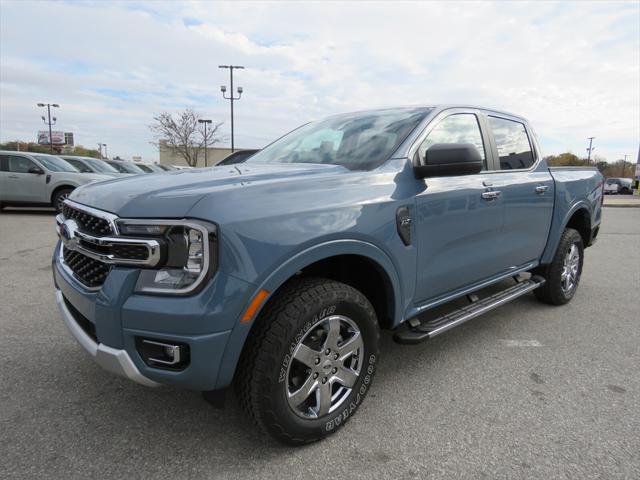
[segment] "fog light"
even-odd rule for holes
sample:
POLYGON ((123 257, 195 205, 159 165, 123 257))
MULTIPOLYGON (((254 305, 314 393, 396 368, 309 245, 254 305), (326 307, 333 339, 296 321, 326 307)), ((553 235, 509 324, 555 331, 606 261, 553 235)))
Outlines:
POLYGON ((155 367, 162 367, 175 369, 186 367, 189 361, 189 348, 187 344, 173 343, 142 338, 136 338, 138 351, 147 365, 155 367))

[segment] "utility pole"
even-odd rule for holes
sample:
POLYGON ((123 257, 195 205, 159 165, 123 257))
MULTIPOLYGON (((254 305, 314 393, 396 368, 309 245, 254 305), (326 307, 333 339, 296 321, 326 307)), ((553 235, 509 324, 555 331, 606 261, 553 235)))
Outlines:
POLYGON ((591 162, 590 162, 592 150, 596 148, 594 147, 592 147, 592 143, 595 138, 596 137, 589 137, 587 138, 589 141, 589 147, 587 148, 588 154, 588 160, 587 158, 588 163, 586 164, 590 165, 591 162))
POLYGON ((51 107, 59 108, 59 104, 54 103, 52 104, 47 103, 47 104, 42 103, 38 103, 37 106, 40 107, 47 107, 48 121, 44 116, 40 116, 45 124, 48 125, 49 133, 49 137, 50 153, 53 154, 53 146, 52 131, 52 127, 57 121, 56 117, 53 117, 53 121, 52 123, 51 111, 51 107))
POLYGON ((243 92, 243 88, 238 86, 237 90, 238 96, 234 98, 233 71, 235 69, 244 69, 244 66, 234 65, 219 65, 219 68, 228 69, 230 70, 230 95, 228 98, 225 94, 226 90, 226 86, 224 85, 221 86, 221 91, 223 94, 223 98, 230 100, 231 104, 231 146, 232 154, 234 151, 234 102, 240 99, 243 92))
POLYGON ((207 148, 207 124, 211 124, 213 120, 207 119, 198 119, 198 123, 203 124, 204 124, 204 138, 205 158, 205 167, 209 166, 208 165, 207 148))

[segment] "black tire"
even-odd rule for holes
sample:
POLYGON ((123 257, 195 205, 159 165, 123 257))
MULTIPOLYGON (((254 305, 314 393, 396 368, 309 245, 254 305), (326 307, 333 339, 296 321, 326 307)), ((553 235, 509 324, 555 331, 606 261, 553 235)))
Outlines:
POLYGON ((578 287, 582 270, 584 257, 584 248, 581 235, 575 229, 567 228, 562 235, 558 247, 551 264, 538 267, 533 273, 543 276, 546 280, 545 284, 533 291, 537 298, 543 302, 554 305, 562 305, 568 303, 573 297, 578 287), (574 245, 579 256, 577 263, 577 269, 573 283, 568 280, 563 280, 563 272, 565 268, 569 268, 565 264, 566 258, 574 245), (568 286, 570 282, 573 286, 568 286))
POLYGON ((57 191, 56 191, 52 199, 52 205, 55 209, 57 213, 61 213, 62 209, 63 201, 69 196, 73 189, 69 188, 63 188, 57 191))
MULTIPOLYGON (((317 441, 341 428, 359 407, 371 386, 379 356, 379 329, 375 311, 365 296, 353 287, 331 280, 315 278, 303 278, 291 281, 269 302, 253 329, 240 361, 235 382, 236 391, 242 406, 262 430, 270 434, 281 442, 291 445, 299 445, 317 441), (350 331, 342 330, 344 325, 340 322, 334 351, 326 356, 325 346, 330 345, 329 339, 322 336, 322 325, 335 325, 323 322, 335 322, 337 318, 346 318, 352 321, 360 335, 362 346, 353 357, 361 370, 350 391, 331 375, 340 360, 331 360, 348 340, 344 340, 350 331), (303 370, 304 386, 315 375, 313 382, 318 386, 305 400, 317 403, 317 418, 302 417, 314 409, 304 401, 300 410, 290 406, 291 390, 295 370, 303 370), (296 359, 299 345, 307 339, 317 339, 320 350, 313 349, 314 362, 323 361, 316 367, 308 367, 296 359), (336 393, 339 403, 334 406, 334 398, 330 399, 331 411, 321 415, 321 395, 324 388, 336 393), (326 388, 319 385, 320 380, 327 383, 326 388), (344 395, 338 396, 340 388, 344 395)), ((293 385, 294 390, 303 388, 293 385)))

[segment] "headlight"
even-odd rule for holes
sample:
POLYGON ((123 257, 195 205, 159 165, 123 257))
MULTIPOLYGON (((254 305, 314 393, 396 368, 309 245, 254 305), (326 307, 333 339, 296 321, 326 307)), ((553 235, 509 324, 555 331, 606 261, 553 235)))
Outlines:
POLYGON ((217 230, 215 224, 192 220, 118 220, 117 225, 120 235, 124 237, 146 237, 161 238, 164 246, 163 259, 157 268, 151 269, 141 269, 135 288, 135 292, 182 295, 193 293, 210 277, 217 267, 217 230))

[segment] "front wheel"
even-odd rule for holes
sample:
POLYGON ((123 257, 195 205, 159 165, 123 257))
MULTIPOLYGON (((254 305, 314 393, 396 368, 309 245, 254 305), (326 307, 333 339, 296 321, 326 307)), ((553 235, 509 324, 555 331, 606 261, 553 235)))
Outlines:
POLYGON ((262 429, 284 443, 296 445, 312 442, 336 431, 353 415, 370 389, 378 360, 379 346, 379 330, 375 311, 365 296, 357 290, 345 284, 326 279, 298 279, 292 281, 267 305, 268 309, 255 326, 242 357, 236 377, 236 389, 242 405, 262 429))
POLYGON ((535 290, 534 293, 539 300, 554 305, 561 305, 570 301, 576 292, 580 279, 583 265, 584 253, 584 248, 581 235, 575 229, 567 228, 562 235, 558 247, 551 264, 539 267, 533 272, 543 276, 546 280, 545 284, 535 290))

